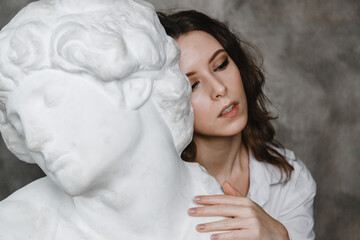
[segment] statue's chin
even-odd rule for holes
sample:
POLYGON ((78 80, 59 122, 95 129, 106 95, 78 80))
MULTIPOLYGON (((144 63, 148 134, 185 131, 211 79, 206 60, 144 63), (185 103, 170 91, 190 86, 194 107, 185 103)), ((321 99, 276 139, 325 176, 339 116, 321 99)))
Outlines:
POLYGON ((47 175, 59 188, 61 190, 68 195, 72 197, 80 196, 83 195, 92 190, 91 184, 90 183, 92 178, 93 177, 88 174, 87 175, 83 172, 76 171, 72 171, 72 170, 69 165, 68 169, 60 169, 54 172, 44 171, 47 175))

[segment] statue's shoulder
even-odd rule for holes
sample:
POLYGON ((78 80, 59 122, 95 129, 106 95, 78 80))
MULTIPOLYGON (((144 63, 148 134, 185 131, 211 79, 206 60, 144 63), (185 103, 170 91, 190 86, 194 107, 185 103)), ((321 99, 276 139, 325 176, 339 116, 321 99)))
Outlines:
POLYGON ((10 240, 21 239, 34 239, 38 236, 44 237, 50 228, 56 225, 55 222, 59 220, 56 214, 57 210, 61 203, 64 194, 57 188, 55 184, 46 177, 35 181, 20 189, 4 200, 0 202, 0 239, 6 239, 10 240))
POLYGON ((198 163, 196 162, 185 162, 185 165, 190 173, 190 177, 192 178, 192 182, 196 183, 195 187, 197 188, 195 191, 197 195, 208 195, 223 194, 223 192, 220 185, 213 176, 210 175, 205 168, 198 163))
POLYGON ((38 206, 40 207, 51 203, 57 202, 58 199, 65 195, 48 177, 44 177, 30 183, 22 188, 18 190, 2 201, 1 200, 0 205, 5 204, 20 203, 26 205, 31 205, 34 207, 38 206))

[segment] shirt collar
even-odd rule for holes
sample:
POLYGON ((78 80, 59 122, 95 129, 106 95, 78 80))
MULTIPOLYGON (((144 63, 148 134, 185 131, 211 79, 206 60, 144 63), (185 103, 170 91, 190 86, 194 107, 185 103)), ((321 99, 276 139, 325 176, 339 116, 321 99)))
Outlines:
POLYGON ((249 188, 248 197, 254 201, 262 207, 268 200, 270 196, 270 186, 272 185, 279 184, 281 179, 281 171, 275 166, 268 163, 257 161, 254 156, 251 150, 249 152, 249 157, 250 179, 250 186, 249 188))

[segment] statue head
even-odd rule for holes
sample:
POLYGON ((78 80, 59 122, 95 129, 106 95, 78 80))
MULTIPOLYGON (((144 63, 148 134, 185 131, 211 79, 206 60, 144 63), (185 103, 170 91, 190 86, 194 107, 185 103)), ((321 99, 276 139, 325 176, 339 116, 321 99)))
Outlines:
POLYGON ((96 164, 99 159, 114 158, 126 153, 127 147, 135 142, 140 130, 136 129, 138 119, 131 118, 127 112, 135 111, 148 101, 152 101, 158 111, 168 126, 179 154, 190 140, 192 135, 193 118, 190 102, 190 87, 185 76, 181 73, 178 65, 179 51, 174 41, 168 37, 159 22, 152 6, 142 1, 118 0, 45 0, 32 3, 23 9, 0 33, 0 129, 5 142, 10 150, 20 159, 26 162, 38 164, 48 174, 62 175, 57 169, 65 168, 68 160, 79 158, 78 152, 90 154, 81 158, 87 159, 87 163, 72 161, 72 164, 85 164, 89 170, 107 168, 96 164), (96 147, 107 149, 115 156, 97 156, 96 147))

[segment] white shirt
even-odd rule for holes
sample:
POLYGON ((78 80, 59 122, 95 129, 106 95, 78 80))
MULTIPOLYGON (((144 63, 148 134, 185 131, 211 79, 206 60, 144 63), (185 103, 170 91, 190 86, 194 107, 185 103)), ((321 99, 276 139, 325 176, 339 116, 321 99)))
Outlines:
POLYGON ((248 197, 259 205, 271 216, 283 224, 286 228, 289 234, 291 240, 300 240, 315 239, 315 235, 313 231, 314 220, 313 219, 313 203, 316 192, 316 184, 309 171, 301 160, 297 159, 292 151, 285 149, 285 158, 294 168, 290 179, 287 183, 279 182, 281 175, 280 169, 271 164, 258 161, 254 158, 253 154, 249 150, 250 166, 250 184, 248 197))

